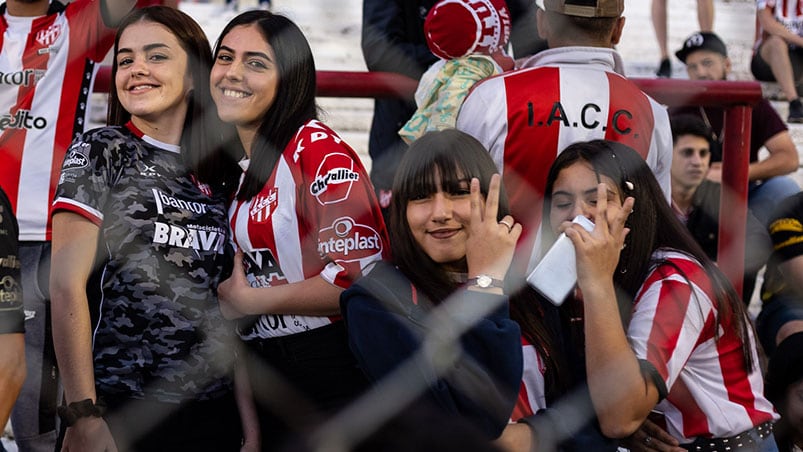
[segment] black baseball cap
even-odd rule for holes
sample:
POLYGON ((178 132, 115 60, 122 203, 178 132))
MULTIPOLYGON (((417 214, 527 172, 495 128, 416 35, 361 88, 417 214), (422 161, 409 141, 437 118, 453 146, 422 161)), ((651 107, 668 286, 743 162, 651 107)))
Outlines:
POLYGON ((723 41, 715 34, 711 32, 696 32, 690 36, 685 40, 682 48, 675 53, 678 59, 685 63, 689 54, 699 50, 706 50, 718 53, 727 58, 727 50, 723 41))

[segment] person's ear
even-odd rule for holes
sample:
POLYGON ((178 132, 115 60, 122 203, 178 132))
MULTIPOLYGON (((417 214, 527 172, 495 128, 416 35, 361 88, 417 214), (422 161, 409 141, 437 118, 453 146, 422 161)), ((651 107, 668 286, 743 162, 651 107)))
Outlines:
POLYGON ((540 8, 536 8, 536 21, 537 31, 540 38, 548 41, 549 37, 549 33, 547 29, 549 26, 549 21, 547 20, 545 11, 540 8))
POLYGON ((625 24, 626 20, 627 19, 623 16, 617 18, 615 25, 614 25, 611 37, 611 47, 615 46, 620 42, 623 31, 625 24))

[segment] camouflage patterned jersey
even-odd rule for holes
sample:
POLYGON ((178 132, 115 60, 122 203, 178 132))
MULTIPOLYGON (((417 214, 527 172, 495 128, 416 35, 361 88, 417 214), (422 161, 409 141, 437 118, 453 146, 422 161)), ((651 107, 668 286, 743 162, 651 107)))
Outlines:
POLYGON ((18 226, 11 208, 11 204, 4 191, 0 187, 0 334, 11 333, 24 333, 24 327, 23 320, 24 316, 23 309, 21 274, 21 267, 18 255, 18 226))
POLYGON ((101 393, 170 402, 211 398, 230 390, 231 382, 226 376, 230 367, 233 326, 222 318, 213 289, 217 286, 227 236, 225 200, 222 195, 213 195, 206 185, 198 184, 182 163, 179 148, 148 138, 129 123, 126 127, 106 127, 87 132, 72 144, 65 158, 53 209, 75 212, 99 225, 101 234, 99 253, 103 262, 100 294, 97 300, 90 296, 90 305, 97 305, 100 318, 95 331, 93 345, 96 386, 101 393))

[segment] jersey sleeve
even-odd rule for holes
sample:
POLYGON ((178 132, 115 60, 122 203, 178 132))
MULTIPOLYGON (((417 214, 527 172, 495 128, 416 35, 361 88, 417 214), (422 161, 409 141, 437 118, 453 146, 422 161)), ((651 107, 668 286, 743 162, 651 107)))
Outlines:
POLYGON ((694 279, 692 271, 682 274, 672 265, 661 265, 653 272, 638 295, 627 333, 628 340, 638 359, 648 361, 655 369, 663 380, 666 388, 672 388, 695 348, 705 334, 712 335, 713 306, 705 292, 686 278, 694 279))
POLYGON ((297 138, 297 149, 303 149, 298 153, 304 178, 300 195, 305 201, 302 209, 313 234, 317 234, 318 252, 326 264, 320 275, 332 284, 345 288, 349 286, 353 280, 362 275, 362 271, 367 265, 384 257, 389 251, 386 229, 372 184, 357 154, 333 131, 316 120, 301 129, 297 138))
POLYGON ((458 114, 456 122, 456 128, 474 137, 488 150, 501 174, 503 170, 505 142, 507 131, 507 105, 504 94, 505 88, 503 79, 498 77, 482 81, 476 85, 463 102, 458 114))
POLYGON ((12 211, 10 203, 4 192, 0 188, 0 334, 15 333, 24 333, 24 318, 22 292, 21 271, 18 251, 18 226, 12 211))
POLYGON ((111 149, 116 148, 119 154, 119 147, 112 144, 114 139, 109 130, 99 129, 87 133, 76 139, 68 149, 65 156, 53 205, 53 213, 60 211, 69 211, 80 215, 100 226, 103 220, 103 206, 107 199, 110 189, 113 184, 113 176, 116 172, 114 168, 118 163, 114 161, 111 149))
POLYGON ((80 46, 83 51, 79 52, 96 62, 102 62, 114 43, 115 30, 105 25, 102 15, 101 5, 104 0, 75 0, 67 6, 66 12, 71 31, 71 42, 80 46))

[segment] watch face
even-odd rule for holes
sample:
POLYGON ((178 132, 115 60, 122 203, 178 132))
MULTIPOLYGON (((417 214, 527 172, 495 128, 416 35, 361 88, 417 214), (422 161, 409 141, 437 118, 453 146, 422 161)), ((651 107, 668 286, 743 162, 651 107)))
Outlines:
POLYGON ((493 282, 492 278, 486 275, 481 275, 477 277, 477 285, 482 288, 487 288, 491 286, 493 282))

